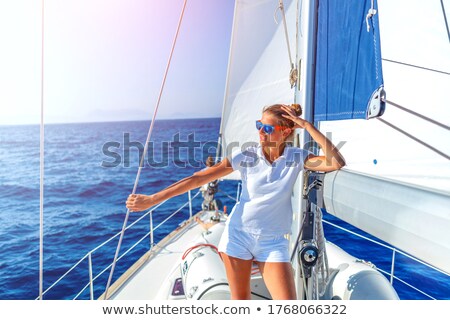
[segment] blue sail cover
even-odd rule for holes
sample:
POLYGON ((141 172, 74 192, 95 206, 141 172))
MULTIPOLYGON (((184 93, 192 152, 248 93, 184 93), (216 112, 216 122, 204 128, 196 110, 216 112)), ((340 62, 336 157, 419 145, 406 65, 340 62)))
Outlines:
POLYGON ((372 0, 319 0, 315 88, 315 121, 354 119, 365 119, 367 110, 371 96, 383 83, 379 32, 377 0, 372 1, 377 13, 366 21, 366 16, 371 8, 372 0), (367 32, 367 21, 371 29, 367 32))

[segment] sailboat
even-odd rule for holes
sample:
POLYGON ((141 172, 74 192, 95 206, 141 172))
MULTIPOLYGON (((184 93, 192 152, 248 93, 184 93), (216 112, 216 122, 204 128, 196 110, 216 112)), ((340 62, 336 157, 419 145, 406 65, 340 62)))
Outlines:
MULTIPOLYGON (((322 227, 322 215, 325 211, 378 238, 396 248, 394 253, 405 252, 448 276, 450 272, 450 166, 448 90, 450 86, 450 36, 447 14, 450 10, 450 1, 326 0, 292 1, 270 0, 236 0, 217 160, 229 155, 233 148, 247 146, 259 140, 253 125, 263 106, 278 103, 298 103, 303 106, 305 119, 313 123, 339 147, 347 162, 346 167, 336 172, 324 174, 305 172, 298 179, 292 195, 293 213, 292 232, 289 236, 291 257, 298 297, 302 299, 399 299, 390 281, 372 264, 351 255, 327 240, 322 227)), ((178 300, 230 299, 230 294, 224 268, 217 251, 217 245, 228 217, 226 210, 216 205, 210 197, 203 207, 189 218, 157 244, 153 242, 154 229, 152 216, 160 206, 150 209, 145 216, 151 220, 151 248, 127 271, 111 281, 118 254, 110 266, 111 276, 104 292, 98 299, 139 300, 157 299, 178 300)), ((252 299, 272 299, 256 266, 251 279, 252 299)), ((299 130, 291 144, 320 153, 305 132, 299 130)), ((91 288, 91 299, 95 277, 92 273, 84 289, 91 288)), ((218 182, 223 185, 229 179, 240 179, 235 173, 218 182)))

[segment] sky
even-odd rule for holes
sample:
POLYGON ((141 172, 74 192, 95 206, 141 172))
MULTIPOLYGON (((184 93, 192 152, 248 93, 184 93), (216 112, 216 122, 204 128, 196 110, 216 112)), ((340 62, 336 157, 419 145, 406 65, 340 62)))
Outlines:
MULTIPOLYGON (((152 118, 184 0, 43 0, 0 0, 0 38, 2 42, 0 53, 0 125, 40 123, 41 100, 42 2, 44 5, 44 123, 57 123, 138 120, 148 120, 152 118)), ((182 24, 158 113, 158 119, 220 117, 224 93, 234 6, 234 0, 188 0, 182 24)))

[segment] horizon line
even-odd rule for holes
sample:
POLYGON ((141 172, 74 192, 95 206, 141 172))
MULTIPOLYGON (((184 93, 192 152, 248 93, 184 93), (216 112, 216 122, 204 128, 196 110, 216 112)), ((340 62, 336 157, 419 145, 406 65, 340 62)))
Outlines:
MULTIPOLYGON (((103 123, 126 122, 151 122, 151 119, 144 120, 140 119, 138 120, 119 120, 97 121, 87 121, 79 122, 81 121, 69 122, 49 122, 43 124, 45 125, 52 125, 75 124, 86 124, 103 123)), ((222 117, 218 116, 207 116, 206 117, 202 117, 180 118, 164 118, 154 120, 156 121, 169 121, 174 120, 172 121, 181 120, 185 120, 208 119, 219 119, 222 117)), ((8 124, 0 123, 0 127, 13 126, 38 126, 41 124, 39 123, 22 123, 8 124)))

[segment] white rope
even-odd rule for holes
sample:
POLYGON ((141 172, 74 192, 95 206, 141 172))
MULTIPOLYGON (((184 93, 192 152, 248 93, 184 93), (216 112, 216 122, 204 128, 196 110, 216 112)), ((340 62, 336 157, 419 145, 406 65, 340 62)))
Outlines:
MULTIPOLYGON (((177 29, 172 46, 170 54, 162 83, 156 105, 152 119, 146 142, 144 147, 144 151, 141 158, 132 193, 134 194, 136 191, 141 171, 144 163, 145 155, 147 154, 148 146, 153 130, 156 117, 164 88, 168 73, 175 46, 177 40, 187 1, 185 0, 179 20, 177 29)), ((118 255, 119 255, 120 249, 130 212, 128 208, 126 215, 119 240, 115 255, 108 280, 105 291, 104 299, 107 300, 108 298, 108 291, 111 284, 112 279, 118 255)))
POLYGON ((377 12, 378 11, 374 9, 374 0, 371 0, 371 8, 369 9, 367 14, 366 17, 367 32, 371 31, 370 30, 370 26, 369 19, 371 19, 377 12))
POLYGON ((44 0, 42 0, 42 13, 41 20, 42 18, 41 33, 41 75, 41 104, 40 127, 40 217, 39 248, 39 299, 42 300, 43 298, 43 215, 44 193, 44 0))
MULTIPOLYGON (((282 14, 284 28, 287 45, 288 52, 291 68, 294 68, 294 64, 292 59, 290 45, 288 34, 287 25, 286 20, 284 7, 283 2, 282 0, 279 0, 279 6, 278 6, 276 11, 280 10, 282 14)), ((275 22, 278 24, 278 22, 274 15, 275 22)))

